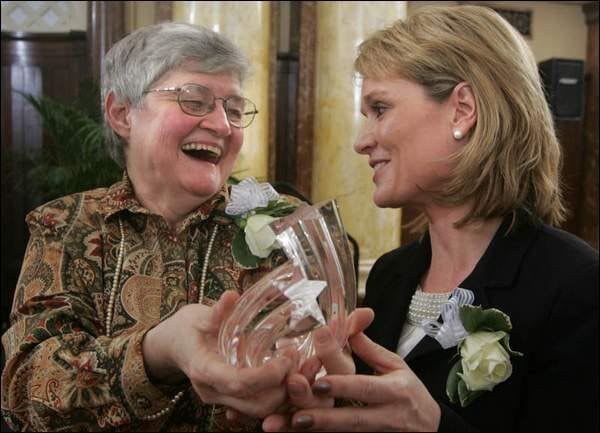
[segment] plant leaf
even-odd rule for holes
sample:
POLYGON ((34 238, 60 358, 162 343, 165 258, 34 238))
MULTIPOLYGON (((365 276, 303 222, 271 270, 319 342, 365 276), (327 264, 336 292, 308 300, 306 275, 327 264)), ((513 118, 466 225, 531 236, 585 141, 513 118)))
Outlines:
POLYGON ((483 310, 480 306, 464 305, 460 307, 460 317, 465 330, 469 333, 473 333, 479 331, 498 331, 511 332, 512 326, 509 316, 499 310, 492 308, 483 310))
POLYGON ((232 174, 232 175, 229 176, 227 182, 230 185, 235 185, 239 183, 240 181, 239 179, 232 174))
POLYGON ((523 356, 523 353, 515 351, 510 348, 509 341, 510 336, 507 333, 500 342, 507 352, 512 356, 523 356))
POLYGON ((460 378, 458 385, 458 393, 461 407, 466 407, 470 405, 473 401, 482 395, 485 391, 469 391, 464 381, 460 378))
POLYGON ((246 244, 244 232, 243 230, 239 230, 233 240, 231 248, 234 259, 243 267, 247 269, 253 269, 258 267, 261 259, 253 255, 246 244))
POLYGON ((284 200, 277 200, 270 201, 266 207, 256 208, 254 211, 258 214, 263 214, 271 216, 276 218, 286 216, 292 213, 296 210, 297 206, 290 203, 284 200))
MULTIPOLYGON (((34 108, 41 117, 44 133, 52 139, 53 143, 38 150, 29 151, 24 159, 27 163, 24 169, 24 177, 29 185, 39 188, 42 200, 47 201, 53 198, 78 191, 87 190, 112 184, 121 176, 122 170, 111 158, 105 145, 106 139, 101 121, 91 117, 75 105, 58 102, 48 98, 35 96, 17 91, 34 108)), ((97 100, 87 102, 97 110, 97 100)))
POLYGON ((458 375, 458 373, 462 373, 462 365, 460 360, 458 360, 451 369, 448 376, 446 384, 446 393, 451 403, 455 404, 459 402, 458 387, 458 383, 462 380, 458 375))

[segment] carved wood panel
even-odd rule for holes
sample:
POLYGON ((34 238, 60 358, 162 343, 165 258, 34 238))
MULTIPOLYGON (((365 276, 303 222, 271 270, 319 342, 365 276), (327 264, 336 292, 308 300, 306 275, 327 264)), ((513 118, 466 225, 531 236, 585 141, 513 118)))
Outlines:
POLYGON ((35 194, 35 188, 27 183, 23 170, 23 166, 10 156, 16 152, 30 152, 50 144, 44 137, 41 121, 37 113, 17 91, 28 93, 38 96, 47 96, 57 100, 68 102, 74 100, 79 92, 79 82, 87 74, 87 54, 85 32, 72 32, 67 34, 46 34, 2 33, 2 78, 2 161, 1 232, 2 278, 1 282, 2 318, 2 332, 6 329, 13 293, 28 237, 28 233, 24 220, 26 214, 40 203, 35 194))

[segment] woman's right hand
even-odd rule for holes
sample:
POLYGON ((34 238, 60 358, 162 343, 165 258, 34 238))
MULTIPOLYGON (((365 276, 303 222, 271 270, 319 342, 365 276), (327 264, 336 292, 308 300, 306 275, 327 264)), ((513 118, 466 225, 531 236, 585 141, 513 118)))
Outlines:
POLYGON ((264 420, 262 428, 266 431, 404 431, 438 431, 442 411, 425 386, 400 356, 373 342, 361 332, 348 340, 355 354, 375 370, 375 375, 357 375, 339 374, 327 375, 313 384, 312 392, 323 400, 337 398, 356 402, 359 406, 336 407, 317 406, 302 408, 293 414, 292 420, 276 415, 271 415, 264 420))
POLYGON ((259 368, 238 368, 227 364, 218 350, 218 333, 222 321, 230 315, 239 297, 236 292, 225 292, 217 304, 211 307, 198 304, 187 305, 149 331, 143 340, 142 348, 145 365, 149 376, 159 382, 173 384, 183 381, 187 377, 203 403, 225 405, 251 417, 263 418, 277 409, 286 399, 285 378, 292 366, 292 361, 285 356, 274 360, 259 368))
MULTIPOLYGON (((313 338, 316 355, 305 361, 298 372, 292 372, 286 380, 288 391, 288 400, 287 405, 297 409, 330 408, 334 406, 334 399, 329 396, 324 396, 314 392, 312 388, 316 376, 323 366, 328 375, 353 375, 355 371, 355 366, 348 346, 342 348, 327 325, 314 331, 313 338)), ((345 328, 346 338, 354 336, 365 330, 374 319, 374 311, 368 308, 358 308, 351 313, 347 320, 345 328)), ((286 428, 290 428, 293 411, 291 412, 273 414, 266 418, 262 426, 265 431, 279 431, 286 428)))

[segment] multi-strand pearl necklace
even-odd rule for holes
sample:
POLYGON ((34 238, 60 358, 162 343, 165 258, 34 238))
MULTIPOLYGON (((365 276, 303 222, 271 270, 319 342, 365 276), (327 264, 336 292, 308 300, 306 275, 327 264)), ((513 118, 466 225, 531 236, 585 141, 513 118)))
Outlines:
POLYGON ((440 293, 424 293, 419 285, 411 300, 407 318, 408 323, 414 326, 419 326, 423 320, 436 320, 440 315, 442 307, 447 301, 452 292, 440 293))
MULTIPOLYGON (((112 332, 112 322, 114 310, 115 299, 122 269, 124 256, 125 237, 122 220, 119 218, 119 226, 121 239, 120 241, 117 262, 107 310, 106 322, 105 324, 106 336, 110 337, 112 332)), ((219 225, 215 225, 210 237, 204 260, 201 276, 201 282, 198 303, 201 303, 203 299, 209 259, 219 225)), ((144 421, 153 421, 163 416, 172 410, 172 409, 182 397, 185 391, 180 391, 171 399, 168 406, 154 414, 141 417, 144 421)))

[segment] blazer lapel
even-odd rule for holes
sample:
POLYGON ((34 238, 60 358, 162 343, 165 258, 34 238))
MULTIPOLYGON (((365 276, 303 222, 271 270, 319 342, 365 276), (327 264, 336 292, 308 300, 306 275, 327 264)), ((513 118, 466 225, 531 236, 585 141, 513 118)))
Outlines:
MULTIPOLYGON (((398 310, 400 322, 395 328, 397 331, 392 342, 387 349, 396 352, 401 330, 406 320, 411 300, 422 277, 429 267, 431 260, 431 246, 429 234, 427 231, 421 241, 418 256, 409 266, 410 271, 406 276, 399 286, 404 289, 398 291, 404 294, 402 302, 396 305, 401 306, 398 310)), ((413 349, 413 350, 406 355, 405 360, 408 361, 413 358, 425 355, 434 351, 442 349, 437 341, 429 336, 425 336, 413 349)))
POLYGON ((430 248, 428 234, 422 239, 415 247, 415 251, 407 261, 400 263, 385 281, 369 281, 374 285, 381 284, 380 293, 376 300, 370 305, 376 312, 374 321, 365 332, 368 336, 390 351, 396 352, 398 342, 401 330, 406 318, 411 298, 422 275, 430 264, 430 248))
POLYGON ((431 337, 425 335, 417 345, 406 355, 404 359, 406 362, 410 362, 412 360, 432 353, 441 350, 443 350, 441 346, 438 341, 431 337))
MULTIPOLYGON (((516 278, 523 258, 536 233, 535 229, 523 216, 521 211, 517 220, 517 225, 509 234, 507 231, 513 221, 511 216, 506 217, 496 233, 486 251, 470 275, 458 286, 472 291, 474 295, 473 305, 480 306, 484 309, 493 307, 490 302, 488 291, 492 289, 498 289, 509 287, 516 278)), ((439 343, 433 337, 425 336, 404 359, 408 361, 421 357, 443 349, 439 343)))
POLYGON ((391 290, 385 300, 388 308, 378 308, 376 316, 377 322, 372 325, 371 332, 367 334, 372 338, 376 339, 380 345, 393 352, 395 352, 401 329, 410 301, 411 296, 410 292, 398 290, 395 286, 395 290, 391 290), (396 308, 390 308, 390 306, 396 306, 396 308))

